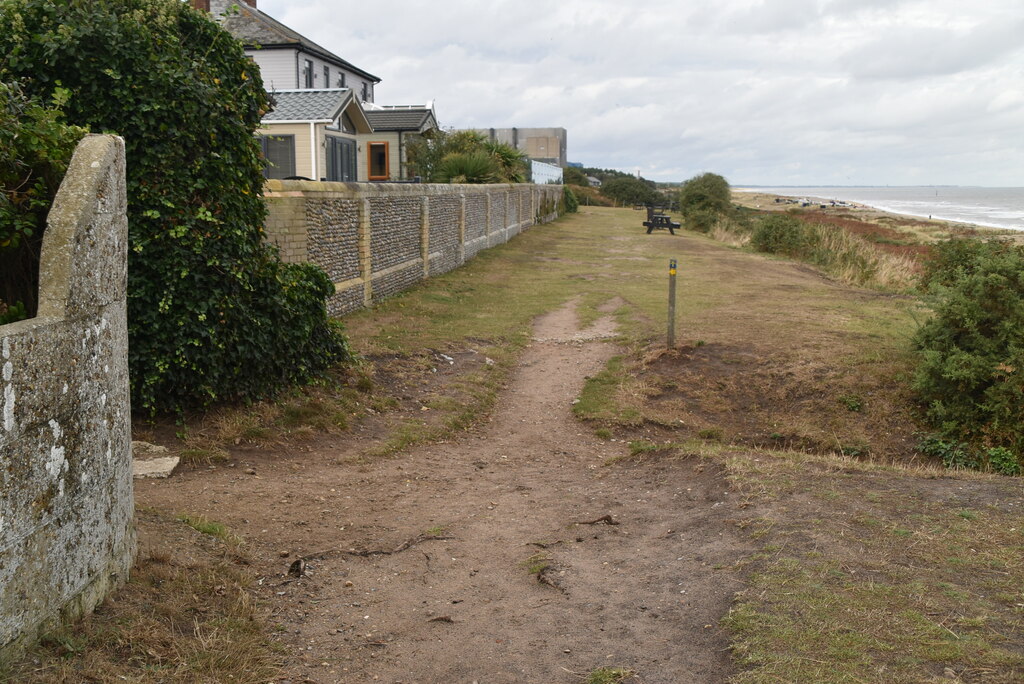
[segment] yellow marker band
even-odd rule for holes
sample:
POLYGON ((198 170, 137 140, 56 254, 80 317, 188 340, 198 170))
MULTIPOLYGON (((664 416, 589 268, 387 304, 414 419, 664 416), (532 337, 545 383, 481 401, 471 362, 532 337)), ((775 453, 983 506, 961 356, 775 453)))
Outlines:
POLYGON ((674 276, 677 274, 676 269, 670 269, 669 274, 669 275, 674 276))

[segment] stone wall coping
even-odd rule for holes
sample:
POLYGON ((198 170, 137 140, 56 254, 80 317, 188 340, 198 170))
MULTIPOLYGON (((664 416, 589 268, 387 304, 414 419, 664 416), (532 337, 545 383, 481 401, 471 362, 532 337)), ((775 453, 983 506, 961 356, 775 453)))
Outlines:
POLYGON ((66 316, 71 295, 76 246, 75 242, 95 218, 97 211, 97 198, 101 193, 102 185, 111 164, 116 160, 119 153, 123 155, 124 141, 119 136, 89 134, 79 142, 47 218, 47 227, 44 234, 40 260, 38 318, 60 318, 66 316))
MULTIPOLYGON (((358 200, 380 197, 392 197, 397 195, 416 196, 453 196, 452 188, 457 188, 460 194, 474 195, 491 193, 497 190, 513 191, 518 190, 525 191, 537 188, 536 184, 450 184, 386 183, 356 183, 313 181, 283 180, 272 179, 265 182, 264 189, 265 196, 269 198, 296 197, 313 194, 337 198, 347 198, 358 200)), ((562 186, 550 185, 552 189, 562 186)))

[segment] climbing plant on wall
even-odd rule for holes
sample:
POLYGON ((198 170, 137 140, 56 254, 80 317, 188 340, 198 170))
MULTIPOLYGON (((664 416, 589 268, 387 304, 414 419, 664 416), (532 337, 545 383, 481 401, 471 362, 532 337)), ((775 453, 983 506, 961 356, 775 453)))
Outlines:
POLYGON ((27 96, 19 84, 0 82, 0 325, 34 315, 37 303, 39 256, 41 240, 48 211, 65 173, 75 146, 86 130, 64 123, 59 108, 67 92, 56 89, 52 102, 48 104, 27 96))
POLYGON ((196 407, 215 401, 265 395, 287 383, 305 380, 349 355, 340 330, 326 317, 325 298, 334 288, 324 273, 313 266, 282 265, 273 249, 263 244, 262 160, 254 132, 268 104, 259 73, 238 42, 207 16, 179 0, 4 0, 0 10, 0 79, 21 78, 30 92, 47 100, 60 89, 68 94, 61 106, 69 122, 125 137, 129 225, 129 322, 132 393, 135 407, 150 411, 196 407))

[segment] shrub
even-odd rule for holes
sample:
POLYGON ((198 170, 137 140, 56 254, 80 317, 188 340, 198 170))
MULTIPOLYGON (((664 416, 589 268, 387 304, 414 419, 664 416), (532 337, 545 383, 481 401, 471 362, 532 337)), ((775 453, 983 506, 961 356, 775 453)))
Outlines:
POLYGON ((126 144, 129 235, 128 315, 133 406, 145 410, 182 410, 215 401, 271 394, 287 382, 300 381, 349 356, 345 341, 326 317, 323 298, 331 289, 316 268, 283 266, 273 249, 263 244, 262 157, 254 133, 268 104, 259 73, 238 42, 205 15, 177 0, 112 0, 108 2, 52 2, 48 0, 8 0, 0 5, 0 78, 26 78, 26 89, 45 100, 64 87, 69 95, 61 106, 70 122, 123 135, 126 144))
MULTIPOLYGON (((1024 254, 1020 248, 1006 245, 985 245, 973 247, 958 244, 941 247, 939 260, 945 267, 934 267, 929 276, 932 288, 934 316, 917 330, 914 342, 920 353, 913 385, 926 408, 926 416, 944 438, 1008 450, 1018 458, 1024 450, 1024 254)), ((1000 451, 997 460, 1006 460, 1000 451)))
POLYGON ((798 256, 808 248, 810 241, 810 235, 803 222, 794 217, 782 214, 772 214, 763 218, 755 230, 752 237, 752 245, 759 251, 775 254, 784 254, 792 256, 798 256))
POLYGON ((409 170, 415 175, 421 176, 426 182, 443 183, 521 183, 526 180, 528 164, 525 154, 508 144, 489 140, 479 132, 470 131, 433 130, 408 145, 407 152, 409 170))
POLYGON ((579 202, 573 190, 567 185, 563 186, 563 204, 567 213, 576 213, 578 210, 579 202))
POLYGON ((38 99, 27 96, 19 83, 0 83, 0 208, 0 325, 35 315, 38 292, 39 253, 47 215, 78 140, 86 133, 85 129, 64 124, 59 108, 67 94, 63 89, 55 90, 52 106, 45 106, 38 99))
POLYGON ((500 172, 497 164, 489 154, 483 151, 461 152, 452 153, 443 158, 437 168, 435 181, 445 183, 460 183, 479 184, 496 183, 500 181, 500 172))
POLYGON ((974 239, 953 238, 936 244, 931 251, 920 280, 922 288, 926 290, 935 286, 949 286, 963 278, 977 272, 991 256, 1013 249, 1012 244, 996 242, 986 242, 974 239))
POLYGON ((721 214, 711 210, 704 209, 688 211, 684 216, 684 224, 686 229, 697 232, 708 233, 713 229, 722 217, 721 214))
POLYGON ((728 214, 732 211, 730 186, 724 177, 713 173, 704 173, 688 180, 680 187, 679 198, 680 210, 685 214, 692 212, 710 212, 723 215, 728 214))

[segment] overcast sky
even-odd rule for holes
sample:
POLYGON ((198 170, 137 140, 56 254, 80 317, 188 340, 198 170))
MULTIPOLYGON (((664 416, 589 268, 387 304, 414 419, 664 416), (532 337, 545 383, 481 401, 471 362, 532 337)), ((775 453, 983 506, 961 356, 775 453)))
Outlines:
POLYGON ((1024 186, 1024 0, 551 0, 444 0, 437 2, 314 0, 258 0, 260 9, 382 80, 375 93, 380 104, 421 103, 433 99, 441 126, 463 128, 556 126, 567 128, 569 161, 633 172, 658 181, 683 180, 703 171, 719 172, 735 184, 911 185, 938 184, 1024 186))

